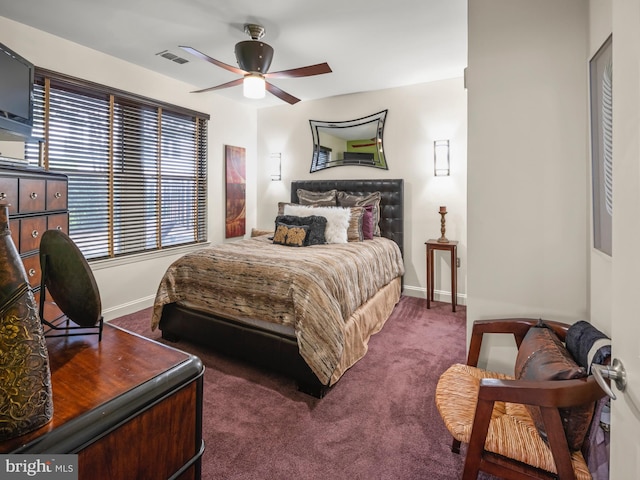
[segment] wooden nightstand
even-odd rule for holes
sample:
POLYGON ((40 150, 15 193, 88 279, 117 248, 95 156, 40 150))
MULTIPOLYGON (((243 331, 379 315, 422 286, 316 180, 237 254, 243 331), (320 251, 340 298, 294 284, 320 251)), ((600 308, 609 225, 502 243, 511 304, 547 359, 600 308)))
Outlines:
POLYGON ((457 288, 457 241, 449 241, 446 243, 442 243, 435 239, 429 239, 426 243, 427 287, 427 308, 430 308, 430 304, 434 296, 434 250, 441 250, 450 252, 451 276, 451 287, 452 311, 456 312, 457 288))

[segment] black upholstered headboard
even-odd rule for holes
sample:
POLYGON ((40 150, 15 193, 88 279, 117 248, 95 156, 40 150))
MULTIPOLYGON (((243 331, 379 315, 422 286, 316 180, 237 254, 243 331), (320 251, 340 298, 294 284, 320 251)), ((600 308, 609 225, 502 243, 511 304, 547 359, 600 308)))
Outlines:
POLYGON ((401 252, 403 252, 404 234, 404 224, 403 220, 404 212, 404 188, 402 179, 372 179, 370 180, 296 180, 291 182, 291 203, 298 203, 297 189, 302 189, 312 191, 322 191, 334 189, 352 194, 366 194, 378 191, 382 194, 380 203, 381 211, 380 225, 381 235, 394 241, 398 244, 401 252))

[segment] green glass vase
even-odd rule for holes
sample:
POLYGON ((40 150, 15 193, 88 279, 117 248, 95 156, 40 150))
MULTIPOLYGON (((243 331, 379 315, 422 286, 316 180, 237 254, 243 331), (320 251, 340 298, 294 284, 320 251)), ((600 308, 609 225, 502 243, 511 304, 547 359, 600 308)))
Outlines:
POLYGON ((25 269, 10 234, 8 220, 8 204, 0 204, 0 441, 16 437, 37 429, 50 421, 53 415, 53 405, 49 359, 43 330, 34 296, 28 282, 25 269))

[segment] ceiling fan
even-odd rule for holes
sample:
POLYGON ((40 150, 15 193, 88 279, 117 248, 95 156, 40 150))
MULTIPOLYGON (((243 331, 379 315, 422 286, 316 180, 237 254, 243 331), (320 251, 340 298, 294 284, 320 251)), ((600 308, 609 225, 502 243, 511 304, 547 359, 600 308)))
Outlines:
POLYGON ((199 93, 236 86, 242 84, 244 96, 250 98, 263 98, 265 94, 265 89, 277 97, 291 104, 295 104, 301 100, 265 80, 271 78, 291 78, 313 76, 333 72, 328 64, 324 63, 275 72, 268 72, 273 56, 273 47, 259 40, 266 34, 263 26, 255 24, 244 24, 244 30, 252 39, 236 43, 235 53, 239 68, 217 60, 189 46, 179 46, 184 50, 199 58, 244 77, 223 84, 191 92, 199 93))

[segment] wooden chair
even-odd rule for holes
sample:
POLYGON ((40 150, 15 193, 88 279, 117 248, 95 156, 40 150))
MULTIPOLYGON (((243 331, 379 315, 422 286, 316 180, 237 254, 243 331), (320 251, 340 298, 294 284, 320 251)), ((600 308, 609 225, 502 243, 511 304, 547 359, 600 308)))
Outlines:
MULTIPOLYGON (((454 437, 452 451, 459 453, 461 442, 468 444, 463 476, 464 480, 476 479, 480 471, 508 479, 590 479, 591 475, 580 450, 570 451, 560 409, 592 404, 606 395, 591 375, 581 379, 539 381, 517 380, 513 377, 477 368, 483 335, 489 333, 512 333, 519 349, 530 328, 536 326, 540 320, 521 318, 477 321, 473 325, 472 336, 466 365, 453 365, 441 376, 436 389, 436 403, 445 424, 454 437), (527 406, 538 406, 546 433, 546 441, 539 432, 527 406)), ((543 321, 563 343, 570 325, 551 321, 543 321)))

